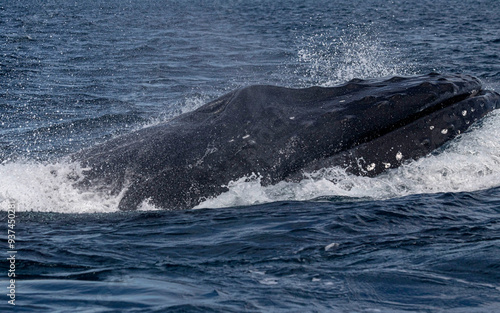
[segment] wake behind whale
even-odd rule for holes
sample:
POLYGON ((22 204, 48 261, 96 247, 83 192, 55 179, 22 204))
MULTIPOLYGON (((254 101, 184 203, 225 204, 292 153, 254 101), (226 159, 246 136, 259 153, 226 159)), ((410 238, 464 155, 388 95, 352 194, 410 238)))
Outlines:
POLYGON ((75 154, 71 158, 78 161, 87 169, 77 184, 79 188, 106 191, 112 194, 124 193, 118 208, 124 210, 136 209, 144 200, 158 207, 170 209, 182 209, 194 207, 204 200, 227 191, 227 183, 254 174, 260 175, 262 185, 268 185, 287 180, 301 180, 304 174, 326 167, 339 166, 356 175, 374 176, 388 169, 397 167, 407 160, 424 156, 464 131, 473 123, 500 105, 500 95, 494 92, 482 90, 480 82, 474 77, 463 75, 443 75, 432 73, 428 75, 412 77, 395 77, 388 79, 354 80, 336 87, 314 87, 298 89, 261 85, 242 88, 229 93, 191 112, 179 116, 169 122, 136 131, 75 154))

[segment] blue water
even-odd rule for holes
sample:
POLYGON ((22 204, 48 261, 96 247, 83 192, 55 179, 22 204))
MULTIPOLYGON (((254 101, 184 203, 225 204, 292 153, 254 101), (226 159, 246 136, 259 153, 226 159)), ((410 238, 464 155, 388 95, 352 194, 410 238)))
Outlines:
POLYGON ((330 86, 355 78, 421 74, 433 71, 471 74, 480 78, 486 88, 500 91, 500 8, 496 0, 353 1, 27 1, 0 2, 0 216, 0 231, 4 260, 0 264, 0 311, 43 312, 500 312, 500 114, 494 112, 460 137, 433 154, 375 178, 353 177, 333 167, 301 182, 262 187, 257 176, 230 183, 230 191, 199 206, 196 210, 172 211, 145 205, 142 211, 118 212, 116 196, 77 191, 66 178, 81 171, 80 165, 66 162, 65 156, 124 133, 166 121, 238 87, 257 84, 303 87, 315 85, 330 86), (16 306, 9 304, 7 221, 9 205, 15 207, 16 306))

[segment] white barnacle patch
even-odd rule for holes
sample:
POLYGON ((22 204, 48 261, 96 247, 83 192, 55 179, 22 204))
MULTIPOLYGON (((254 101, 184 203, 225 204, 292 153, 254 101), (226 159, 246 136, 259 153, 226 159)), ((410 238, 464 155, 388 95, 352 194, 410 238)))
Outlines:
POLYGON ((246 134, 248 135, 243 136, 242 139, 246 139, 250 137, 250 135, 246 134))
POLYGON ((464 118, 467 114, 467 110, 463 110, 462 112, 462 116, 464 116, 464 118))
POLYGON ((448 133, 448 129, 442 129, 441 132, 443 134, 447 134, 448 133))
POLYGON ((293 120, 295 119, 295 116, 293 116, 288 119, 293 120))
POLYGON ((434 126, 431 126, 429 127, 431 131, 432 130, 434 129, 434 126))
POLYGON ((383 164, 386 169, 390 168, 391 164, 392 163, 384 162, 383 163, 383 164))
POLYGON ((375 163, 371 163, 371 164, 367 166, 367 170, 370 171, 374 170, 376 166, 376 165, 375 163))
POLYGON ((396 160, 398 161, 402 160, 403 156, 403 155, 399 150, 396 155, 396 160))

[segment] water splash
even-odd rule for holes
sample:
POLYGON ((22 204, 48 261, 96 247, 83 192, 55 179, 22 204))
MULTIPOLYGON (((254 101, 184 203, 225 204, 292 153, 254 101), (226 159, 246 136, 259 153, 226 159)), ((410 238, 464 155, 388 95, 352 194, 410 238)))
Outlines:
POLYGON ((9 203, 16 202, 18 211, 28 211, 74 213, 103 212, 113 212, 117 210, 118 205, 121 195, 116 196, 112 196, 105 193, 95 192, 85 192, 74 187, 77 178, 82 176, 82 169, 79 164, 63 162, 53 163, 38 163, 31 161, 18 161, 14 163, 8 163, 0 165, 0 210, 5 210, 9 203))
POLYGON ((209 99, 208 95, 197 94, 197 95, 189 97, 185 99, 181 102, 173 106, 173 109, 166 111, 162 112, 156 116, 155 116, 150 119, 145 123, 138 124, 133 130, 134 131, 141 129, 150 127, 165 123, 182 114, 193 111, 205 104, 209 99))
POLYGON ((311 85, 332 86, 340 84, 355 78, 370 78, 397 75, 414 75, 413 65, 404 61, 398 48, 392 46, 378 38, 376 34, 357 26, 351 25, 345 30, 340 31, 340 36, 328 33, 322 33, 309 37, 300 37, 297 57, 300 65, 297 72, 303 72, 302 79, 305 85, 311 85))

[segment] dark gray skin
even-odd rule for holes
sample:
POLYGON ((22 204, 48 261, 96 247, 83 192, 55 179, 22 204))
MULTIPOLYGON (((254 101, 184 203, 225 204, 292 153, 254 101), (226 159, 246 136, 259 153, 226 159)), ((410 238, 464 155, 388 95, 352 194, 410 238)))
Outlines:
POLYGON ((465 130, 473 123, 500 105, 500 95, 494 92, 481 90, 481 84, 476 78, 464 75, 443 75, 432 73, 424 76, 366 80, 357 79, 336 87, 315 87, 299 89, 260 85, 242 88, 229 93, 191 112, 179 116, 169 122, 129 133, 71 156, 87 168, 77 185, 81 188, 104 190, 112 194, 124 193, 119 205, 122 210, 134 210, 146 199, 153 205, 167 209, 185 209, 194 207, 207 198, 216 196, 228 190, 226 186, 229 182, 254 173, 262 176, 262 183, 266 185, 286 180, 300 180, 305 173, 332 166, 339 166, 356 175, 374 176, 388 169, 397 167, 407 160, 419 158, 428 154, 465 130))

